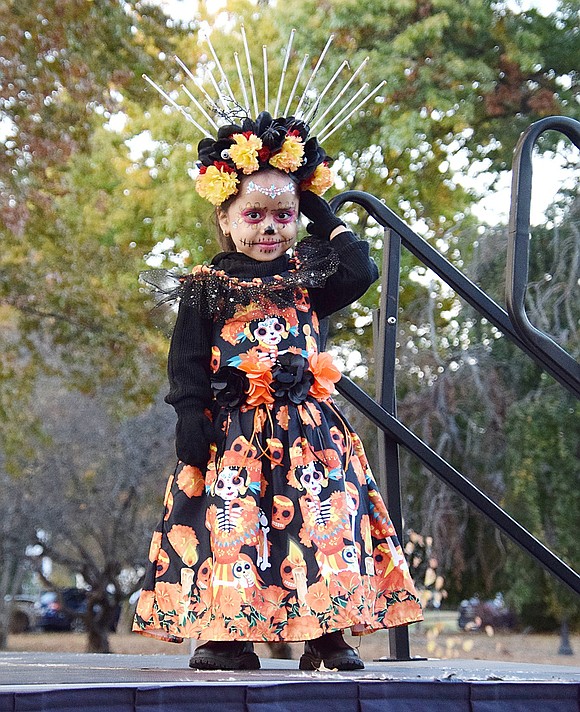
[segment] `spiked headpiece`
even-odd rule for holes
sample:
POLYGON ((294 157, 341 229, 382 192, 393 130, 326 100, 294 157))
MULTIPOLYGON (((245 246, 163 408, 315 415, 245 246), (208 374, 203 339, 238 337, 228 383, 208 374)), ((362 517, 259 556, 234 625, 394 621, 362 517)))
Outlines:
POLYGON ((176 61, 203 97, 213 117, 185 84, 180 85, 190 104, 185 106, 177 102, 179 95, 170 96, 146 75, 143 76, 162 96, 205 136, 198 145, 199 174, 196 180, 196 190, 201 196, 217 206, 238 192, 240 177, 265 168, 273 168, 285 172, 295 180, 301 190, 309 190, 321 196, 333 183, 333 179, 329 166, 331 161, 319 142, 329 137, 381 89, 385 82, 379 84, 351 109, 357 100, 369 88, 367 82, 347 101, 341 101, 347 95, 351 85, 368 61, 364 60, 317 119, 313 121, 324 99, 348 64, 345 59, 322 90, 315 89, 315 78, 334 36, 329 38, 308 80, 297 96, 309 55, 305 55, 298 70, 283 116, 278 116, 295 30, 291 32, 287 46, 274 109, 274 119, 269 112, 269 88, 267 50, 263 45, 264 107, 259 111, 255 81, 245 30, 241 29, 255 119, 251 118, 250 100, 237 51, 234 56, 242 100, 237 99, 209 38, 205 38, 220 76, 219 84, 210 67, 205 67, 216 97, 212 99, 200 77, 196 77, 178 57, 176 61), (193 117, 191 106, 195 108, 199 120, 209 125, 209 130, 193 117), (309 135, 321 123, 318 138, 309 135), (291 107, 296 96, 298 102, 296 108, 291 107))

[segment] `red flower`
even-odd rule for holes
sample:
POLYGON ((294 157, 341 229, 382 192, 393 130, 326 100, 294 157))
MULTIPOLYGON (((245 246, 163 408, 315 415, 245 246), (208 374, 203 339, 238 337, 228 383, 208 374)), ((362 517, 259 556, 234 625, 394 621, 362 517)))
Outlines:
POLYGON ((219 170, 229 173, 236 173, 235 169, 231 167, 226 163, 222 161, 214 161, 213 165, 219 170))

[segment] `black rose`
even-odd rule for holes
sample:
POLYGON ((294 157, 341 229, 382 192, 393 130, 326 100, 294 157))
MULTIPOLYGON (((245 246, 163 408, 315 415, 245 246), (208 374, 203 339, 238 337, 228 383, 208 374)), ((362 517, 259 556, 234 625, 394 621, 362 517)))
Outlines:
POLYGON ((315 137, 314 137, 307 140, 304 146, 304 156, 302 166, 295 171, 294 175, 299 182, 303 181, 309 178, 314 172, 317 166, 326 161, 330 162, 331 160, 320 145, 315 137))
POLYGON ((300 404, 307 398, 309 390, 313 382, 313 375, 307 368, 308 364, 307 360, 302 356, 288 352, 280 355, 272 371, 273 380, 272 385, 273 393, 276 398, 282 398, 287 397, 292 403, 300 404))
POLYGON ((198 145, 198 157, 201 164, 206 166, 210 166, 217 162, 222 162, 227 163, 230 167, 235 168, 235 165, 229 156, 229 149, 234 143, 232 139, 228 137, 216 141, 208 138, 202 140, 198 145))
POLYGON ((226 366, 219 369, 211 378, 211 386, 214 397, 219 406, 231 409, 236 408, 244 403, 249 385, 247 377, 242 371, 233 367, 226 366))

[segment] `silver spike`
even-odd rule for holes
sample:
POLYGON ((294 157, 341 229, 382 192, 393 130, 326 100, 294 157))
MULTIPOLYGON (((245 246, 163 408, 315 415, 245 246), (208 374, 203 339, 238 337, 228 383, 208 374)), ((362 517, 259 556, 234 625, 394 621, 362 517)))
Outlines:
POLYGON ((243 40, 246 58, 250 80, 250 85, 252 93, 252 97, 254 105, 255 114, 256 118, 259 112, 253 72, 249 50, 244 25, 241 25, 241 32, 243 40))
POLYGON ((298 105, 295 114, 298 118, 302 104, 312 83, 318 72, 327 51, 335 36, 331 34, 328 39, 322 52, 309 79, 303 92, 298 105))
POLYGON ((193 75, 193 74, 181 59, 177 56, 174 56, 175 60, 179 65, 185 72, 195 85, 202 93, 210 105, 211 106, 215 106, 215 102, 206 90, 201 81, 193 75))
POLYGON ((263 62, 264 84, 264 110, 269 112, 269 94, 268 71, 267 49, 266 45, 263 45, 263 62))
POLYGON ((229 108, 228 104, 214 76, 212 69, 207 64, 205 67, 207 76, 209 75, 210 80, 218 97, 218 99, 221 103, 226 112, 229 108))
POLYGON ((324 97, 340 73, 341 73, 345 66, 348 66, 348 61, 344 60, 334 74, 322 91, 319 95, 311 110, 307 112, 304 117, 304 122, 308 123, 310 119, 320 105, 324 97))
POLYGON ((238 52, 234 52, 234 57, 236 65, 238 76, 243 95, 244 101, 244 107, 248 115, 250 114, 250 107, 247 92, 239 59, 239 55, 238 52))
POLYGON ((370 94, 366 96, 364 100, 359 103, 343 120, 328 133, 323 136, 320 140, 326 140, 337 130, 357 111, 371 98, 387 83, 384 79, 370 94))
POLYGON ((281 96, 286 73, 292 45, 296 30, 292 28, 286 50, 282 71, 278 89, 277 98, 274 111, 274 118, 278 117, 278 114, 281 96))
POLYGON ((196 107, 203 115, 210 124, 216 131, 220 129, 212 118, 206 111, 202 105, 193 95, 186 86, 182 84, 181 87, 182 90, 196 107))
POLYGON ((229 93, 231 99, 235 104, 235 97, 230 86, 228 79, 225 73, 217 55, 211 42, 209 35, 205 35, 205 39, 210 49, 214 61, 220 72, 221 77, 229 93))
POLYGON ((366 81, 359 89, 339 111, 332 117, 329 120, 323 128, 319 131, 319 135, 323 134, 326 131, 340 118, 359 97, 362 94, 369 88, 370 84, 366 81))
POLYGON ((294 97, 300 78, 308 60, 310 55, 305 54, 297 74, 293 87, 284 112, 284 117, 289 115, 290 106, 294 97))
POLYGON ((206 137, 212 138, 212 135, 195 120, 187 110, 176 102, 162 89, 152 80, 145 74, 141 76, 152 86, 158 91, 158 93, 176 109, 206 137))
POLYGON ((369 57, 366 57, 353 74, 343 88, 337 95, 332 102, 310 127, 312 132, 316 126, 322 122, 329 112, 333 109, 336 104, 344 95, 354 80, 364 67, 369 61, 369 57))

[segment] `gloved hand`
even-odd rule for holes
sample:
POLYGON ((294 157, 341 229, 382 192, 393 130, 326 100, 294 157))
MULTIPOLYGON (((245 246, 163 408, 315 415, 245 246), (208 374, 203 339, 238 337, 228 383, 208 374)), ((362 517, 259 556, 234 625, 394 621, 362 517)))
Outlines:
POLYGON ((305 191, 300 194, 300 212, 312 221, 307 226, 307 231, 311 234, 322 239, 328 240, 333 230, 339 226, 345 226, 344 222, 334 214, 328 202, 311 191, 305 191))
POLYGON ((213 424, 200 406, 183 409, 179 412, 176 428, 176 451, 178 459, 186 464, 198 467, 203 470, 207 465, 209 458, 209 452, 210 444, 216 440, 213 424))

